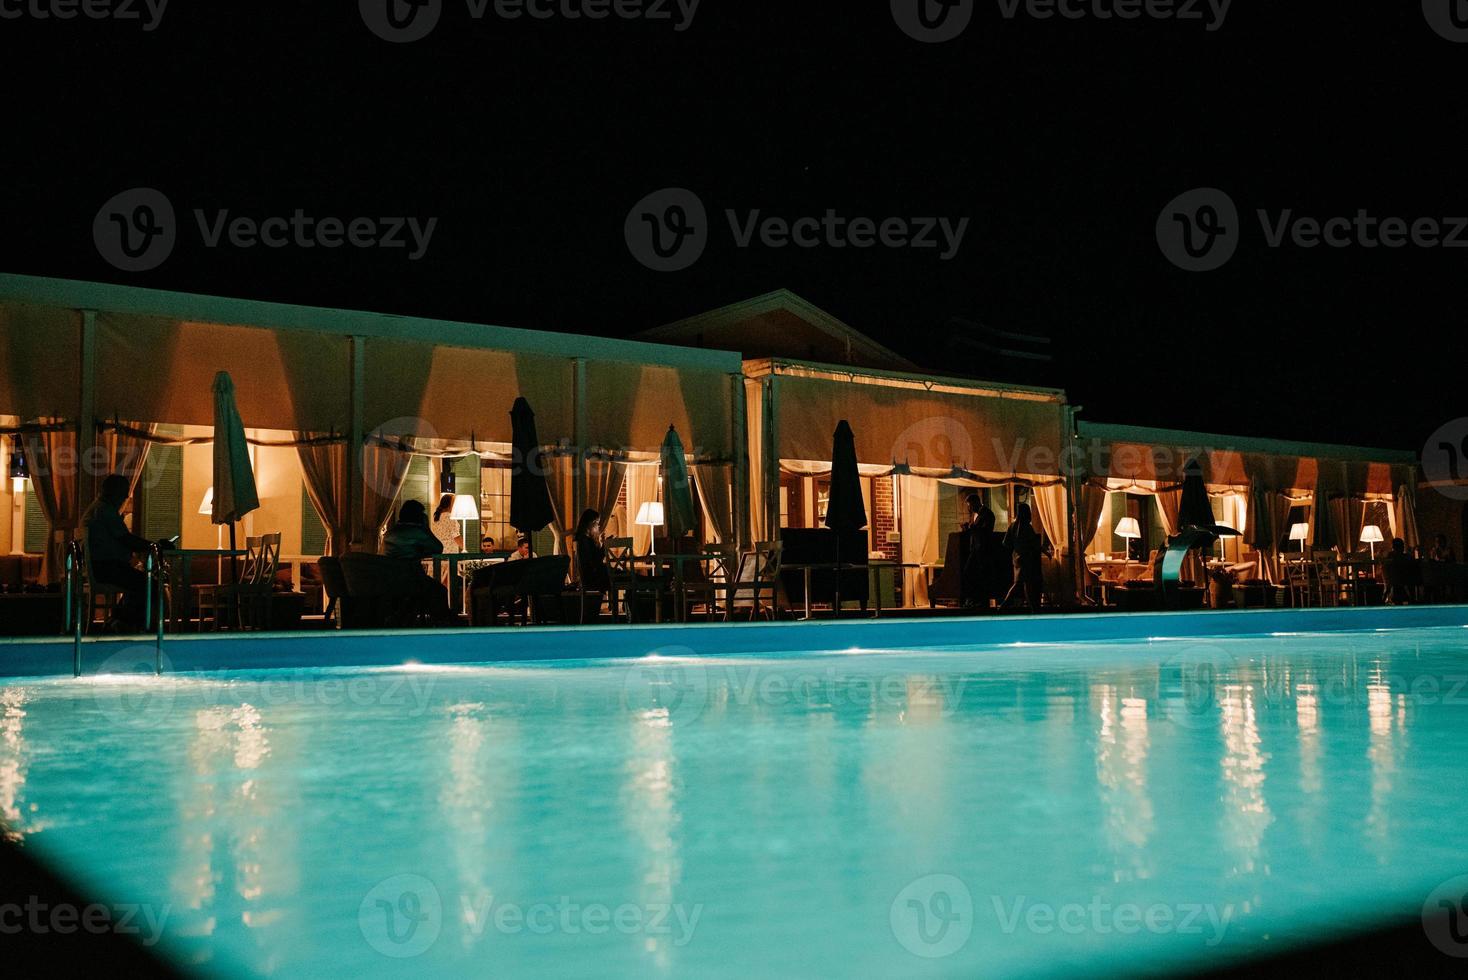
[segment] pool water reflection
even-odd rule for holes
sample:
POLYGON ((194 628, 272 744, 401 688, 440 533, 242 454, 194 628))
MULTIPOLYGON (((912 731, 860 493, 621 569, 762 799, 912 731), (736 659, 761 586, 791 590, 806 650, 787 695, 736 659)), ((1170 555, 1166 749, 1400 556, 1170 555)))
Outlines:
POLYGON ((11 834, 110 904, 136 905, 161 925, 166 954, 204 972, 229 974, 638 975, 1107 973, 1188 963, 1330 933, 1379 916, 1414 915, 1435 885, 1468 869, 1460 834, 1468 705, 1462 629, 1310 637, 700 659, 672 650, 646 661, 380 670, 315 670, 19 682, 0 687, 0 819, 11 834))

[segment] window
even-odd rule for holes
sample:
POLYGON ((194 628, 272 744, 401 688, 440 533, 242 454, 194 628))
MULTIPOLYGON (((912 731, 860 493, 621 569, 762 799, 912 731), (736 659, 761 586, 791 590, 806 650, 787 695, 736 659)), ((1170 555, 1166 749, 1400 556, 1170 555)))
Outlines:
POLYGON ((507 462, 483 460, 479 475, 480 508, 481 512, 480 535, 489 535, 495 539, 494 546, 496 550, 507 550, 512 549, 516 534, 509 524, 511 467, 507 462))
MULTIPOLYGON (((480 500, 480 511, 484 510, 480 491, 481 485, 481 469, 479 456, 467 456, 445 462, 455 477, 455 493, 470 496, 480 500)), ((463 523, 465 533, 463 550, 467 552, 476 552, 480 550, 481 520, 472 520, 463 523)))
POLYGON ((780 514, 782 527, 802 528, 807 526, 805 511, 805 478, 795 475, 782 472, 780 476, 780 514))

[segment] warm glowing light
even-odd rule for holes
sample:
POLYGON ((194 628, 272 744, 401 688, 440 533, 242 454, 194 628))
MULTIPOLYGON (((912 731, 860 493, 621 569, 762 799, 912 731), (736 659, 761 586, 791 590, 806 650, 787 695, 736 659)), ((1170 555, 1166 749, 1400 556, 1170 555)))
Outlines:
POLYGON ((202 515, 212 515, 213 509, 214 489, 211 485, 206 491, 203 497, 198 513, 202 515))
POLYGON ((1117 535, 1126 539, 1133 539, 1141 537, 1141 532, 1138 520, 1133 517, 1125 517, 1120 520, 1116 526, 1115 532, 1117 535))
POLYGON ((637 525, 654 526, 660 526, 664 524, 664 512, 662 502, 648 501, 641 504, 635 521, 637 525))
POLYGON ((456 494, 454 500, 450 515, 454 521, 465 521, 478 520, 480 515, 477 501, 473 495, 465 494, 456 494))

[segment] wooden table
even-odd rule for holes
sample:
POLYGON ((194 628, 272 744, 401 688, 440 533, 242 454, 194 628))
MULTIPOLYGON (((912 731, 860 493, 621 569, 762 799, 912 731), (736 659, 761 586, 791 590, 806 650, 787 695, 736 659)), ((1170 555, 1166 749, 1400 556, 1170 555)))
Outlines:
POLYGON ((662 566, 671 566, 673 573, 671 582, 674 593, 674 615, 677 622, 687 622, 687 597, 683 586, 686 579, 685 566, 691 562, 705 562, 722 560, 727 556, 721 553, 700 553, 678 554, 659 554, 633 557, 631 561, 634 571, 638 565, 651 567, 655 578, 662 578, 662 566))
MULTIPOLYGON (((160 549, 158 553, 173 586, 168 619, 176 627, 186 627, 192 618, 193 597, 191 575, 192 562, 197 558, 213 557, 220 560, 240 558, 248 554, 246 550, 233 549, 176 549, 160 549), (180 616, 180 603, 182 603, 182 613, 180 616)), ((195 631, 202 631, 201 621, 195 631)))

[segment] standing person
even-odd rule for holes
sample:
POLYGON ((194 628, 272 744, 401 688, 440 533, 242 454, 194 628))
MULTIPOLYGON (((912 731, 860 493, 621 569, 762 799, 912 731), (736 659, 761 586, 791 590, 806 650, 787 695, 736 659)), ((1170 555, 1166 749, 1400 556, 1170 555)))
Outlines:
POLYGON ((1017 508, 1015 520, 1005 534, 1005 544, 1013 555, 1014 581, 1001 605, 1006 608, 1017 598, 1023 597, 1031 613, 1039 613, 1043 590, 1042 553, 1042 541, 1040 535, 1033 527, 1029 503, 1020 503, 1017 508))
POLYGON ((455 554, 464 551, 464 543, 458 522, 453 519, 451 514, 455 498, 453 494, 443 493, 434 511, 431 527, 433 533, 443 545, 443 554, 455 554))
POLYGON ((152 546, 149 541, 131 533, 120 512, 130 494, 129 480, 115 473, 103 480, 98 498, 87 525, 87 547, 91 576, 96 584, 111 586, 122 590, 122 597, 107 627, 109 631, 141 631, 146 620, 146 575, 132 565, 132 555, 146 551, 152 546))
POLYGON ((990 601, 997 591, 994 570, 996 546, 993 533, 996 521, 995 515, 982 501, 978 493, 971 493, 967 499, 970 518, 964 525, 965 558, 961 576, 961 604, 966 608, 988 609, 990 601))

